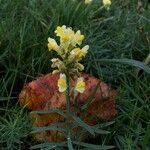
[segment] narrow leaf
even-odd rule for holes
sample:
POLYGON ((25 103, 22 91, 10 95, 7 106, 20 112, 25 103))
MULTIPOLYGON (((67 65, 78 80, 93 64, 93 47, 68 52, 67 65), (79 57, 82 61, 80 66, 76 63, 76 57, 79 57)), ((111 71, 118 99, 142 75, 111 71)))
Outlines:
POLYGON ((54 131, 58 131, 65 132, 66 131, 65 128, 63 128, 61 127, 62 123, 56 123, 58 124, 49 125, 51 126, 39 127, 35 127, 31 128, 34 130, 30 132, 31 134, 36 133, 47 131, 51 131, 50 130, 54 131))
POLYGON ((73 142, 74 144, 82 146, 93 150, 106 150, 114 148, 114 146, 98 145, 91 144, 80 142, 73 142))
POLYGON ((67 140, 67 142, 69 150, 73 150, 73 147, 72 142, 70 137, 68 137, 67 140))
POLYGON ((104 130, 100 129, 92 126, 92 130, 93 129, 95 133, 102 134, 109 134, 111 132, 104 130))
POLYGON ((132 66, 137 67, 144 70, 146 73, 150 74, 150 67, 142 62, 136 60, 128 59, 124 58, 126 59, 98 59, 94 60, 94 61, 102 63, 119 63, 128 65, 132 66))
POLYGON ((57 113, 65 117, 66 117, 66 116, 63 110, 57 109, 51 109, 46 111, 44 110, 36 111, 32 111, 31 114, 44 114, 53 113, 57 113))
POLYGON ((95 125, 94 127, 98 128, 102 128, 107 127, 115 123, 115 121, 109 121, 111 122, 107 122, 95 125))
POLYGON ((92 126, 90 126, 83 121, 78 117, 77 117, 72 114, 71 113, 72 118, 78 123, 78 125, 82 127, 86 130, 93 135, 95 135, 94 130, 90 127, 92 126))
POLYGON ((29 148, 32 149, 39 149, 48 148, 51 149, 49 148, 53 149, 58 147, 62 147, 66 146, 65 142, 60 143, 59 141, 59 143, 55 142, 47 142, 39 144, 38 144, 31 147, 29 148))

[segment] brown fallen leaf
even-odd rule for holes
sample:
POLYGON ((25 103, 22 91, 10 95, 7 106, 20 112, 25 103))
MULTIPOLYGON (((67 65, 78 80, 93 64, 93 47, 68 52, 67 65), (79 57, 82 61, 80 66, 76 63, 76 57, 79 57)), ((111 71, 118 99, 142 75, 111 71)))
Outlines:
MULTIPOLYGON (((47 110, 53 108, 65 109, 66 105, 66 101, 65 94, 58 91, 57 83, 59 76, 59 74, 50 74, 52 73, 45 75, 25 85, 19 96, 19 101, 21 105, 22 106, 27 108, 30 110, 47 110)), ((83 116, 83 113, 79 111, 76 115, 83 117, 85 122, 90 125, 94 125, 98 123, 99 120, 111 120, 117 113, 115 103, 115 98, 117 94, 116 90, 111 90, 109 86, 105 83, 101 81, 98 86, 98 88, 94 97, 94 99, 91 103, 89 107, 85 116, 83 116)), ((62 122, 64 121, 64 117, 56 113, 52 113, 48 114, 32 114, 31 117, 33 122, 33 126, 36 127, 42 127, 47 126, 53 124, 57 122, 62 122)), ((93 90, 96 86, 100 80, 88 74, 83 73, 82 76, 84 79, 86 84, 86 88, 84 92, 82 94, 78 94, 77 99, 77 101, 79 109, 86 103, 88 99, 91 95, 93 90)), ((34 134, 34 137, 39 140, 60 141, 64 140, 64 135, 62 132, 54 131, 45 131, 47 132, 38 133, 34 134)), ((74 111, 74 103, 75 102, 71 101, 71 110, 74 111)), ((71 80, 71 86, 75 85, 76 81, 71 80)))

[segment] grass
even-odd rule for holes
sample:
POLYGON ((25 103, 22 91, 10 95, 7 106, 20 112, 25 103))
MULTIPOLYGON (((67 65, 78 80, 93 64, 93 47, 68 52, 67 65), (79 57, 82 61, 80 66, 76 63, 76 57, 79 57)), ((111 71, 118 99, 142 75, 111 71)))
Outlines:
POLYGON ((1 134, 0 147, 3 149, 13 149, 15 150, 24 148, 28 145, 31 145, 27 143, 28 133, 31 130, 29 130, 31 127, 29 118, 27 112, 23 112, 23 110, 21 110, 16 107, 15 106, 14 110, 12 109, 8 110, 6 116, 0 118, 1 122, 0 127, 0 136, 1 134))
POLYGON ((3 149, 27 149, 35 142, 30 139, 29 133, 30 131, 30 123, 27 111, 20 108, 17 101, 19 92, 20 92, 24 84, 36 78, 42 74, 45 74, 51 71, 49 60, 56 55, 53 53, 49 53, 47 49, 47 40, 48 36, 55 37, 53 32, 57 25, 65 25, 70 26, 75 29, 80 29, 82 33, 84 33, 86 38, 85 43, 90 45, 90 50, 88 55, 83 62, 86 72, 102 79, 118 90, 119 94, 116 102, 117 106, 118 114, 115 119, 115 123, 107 128, 112 133, 105 136, 100 136, 95 139, 91 139, 90 143, 100 144, 113 145, 120 150, 134 150, 141 149, 145 150, 150 148, 150 127, 149 123, 150 105, 150 94, 149 90, 150 84, 150 76, 146 73, 142 73, 139 77, 136 73, 137 68, 119 63, 115 63, 99 62, 95 60, 103 59, 121 59, 125 58, 143 61, 147 56, 149 52, 149 46, 146 40, 139 30, 138 27, 143 27, 148 36, 150 35, 150 8, 148 0, 143 0, 143 11, 139 12, 137 10, 137 0, 128 0, 124 1, 120 0, 113 0, 112 4, 109 11, 104 8, 99 9, 103 4, 97 0, 89 5, 84 5, 83 1, 59 0, 36 0, 29 1, 9 0, 0 0, 0 71, 0 128, 0 147, 3 149))

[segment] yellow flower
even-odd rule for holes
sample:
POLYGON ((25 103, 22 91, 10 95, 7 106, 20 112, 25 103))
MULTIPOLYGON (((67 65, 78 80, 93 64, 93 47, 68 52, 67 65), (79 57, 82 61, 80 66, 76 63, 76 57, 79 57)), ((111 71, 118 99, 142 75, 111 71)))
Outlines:
POLYGON ((72 37, 73 35, 74 37, 74 31, 70 28, 66 28, 66 27, 64 24, 62 27, 58 26, 55 32, 58 37, 59 35, 60 39, 60 43, 64 43, 69 42, 72 37))
POLYGON ((75 44, 81 45, 84 38, 84 35, 81 34, 80 30, 79 30, 75 33, 72 29, 68 27, 66 29, 66 27, 64 24, 61 28, 59 25, 55 31, 56 35, 60 37, 60 44, 64 47, 65 45, 65 49, 69 47, 69 45, 73 46, 74 47, 77 45, 75 44))
POLYGON ((59 58, 54 58, 52 59, 51 60, 52 64, 51 67, 54 68, 58 68, 58 69, 60 72, 65 70, 66 68, 64 62, 63 64, 63 60, 62 62, 59 58))
POLYGON ((78 48, 74 48, 70 53, 70 57, 73 58, 74 58, 78 61, 82 59, 82 57, 85 57, 89 48, 89 46, 87 45, 82 48, 83 49, 78 48))
POLYGON ((80 92, 78 93, 83 93, 85 89, 85 82, 82 80, 84 80, 83 77, 81 77, 77 79, 77 83, 75 87, 75 91, 80 92))
POLYGON ((57 44, 57 42, 53 39, 49 37, 48 40, 48 48, 49 50, 53 50, 58 51, 59 47, 57 44))
POLYGON ((94 0, 85 0, 85 4, 88 4, 92 2, 94 0))
POLYGON ((61 73, 60 76, 60 77, 58 81, 59 92, 65 92, 67 88, 66 77, 66 75, 61 73))
POLYGON ((80 48, 75 48, 71 51, 70 55, 71 53, 71 57, 76 59, 79 60, 82 58, 82 53, 80 48))
POLYGON ((67 70, 71 71, 70 72, 70 74, 75 74, 76 72, 79 76, 79 71, 81 71, 85 68, 84 67, 82 64, 78 63, 82 58, 86 56, 87 52, 88 52, 89 46, 87 45, 82 48, 79 47, 84 39, 84 35, 82 35, 80 30, 79 30, 76 32, 75 32, 71 29, 73 28, 67 27, 64 25, 62 26, 58 26, 55 31, 56 35, 60 38, 59 46, 57 43, 54 39, 50 38, 48 38, 48 46, 49 50, 55 50, 60 57, 60 59, 58 58, 54 58, 50 61, 52 61, 52 66, 50 67, 57 69, 52 73, 64 72, 67 70))
POLYGON ((66 26, 64 24, 62 27, 58 26, 57 27, 55 31, 56 35, 60 37, 63 35, 66 29, 66 26))
POLYGON ((103 5, 107 7, 109 7, 111 4, 111 0, 103 0, 103 5))
POLYGON ((75 34, 73 40, 72 41, 72 45, 75 46, 76 44, 81 45, 83 40, 84 40, 84 35, 82 35, 80 30, 78 30, 75 34))

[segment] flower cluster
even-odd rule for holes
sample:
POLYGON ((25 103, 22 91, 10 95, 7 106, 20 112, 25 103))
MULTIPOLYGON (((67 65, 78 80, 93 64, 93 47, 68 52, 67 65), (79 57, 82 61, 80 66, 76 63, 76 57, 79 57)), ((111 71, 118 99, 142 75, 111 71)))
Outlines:
MULTIPOLYGON (((54 70, 53 73, 60 73, 60 78, 58 81, 58 83, 59 91, 62 92, 66 91, 67 87, 66 78, 66 74, 72 77, 73 76, 74 77, 75 75, 79 76, 79 72, 83 70, 84 68, 84 67, 79 61, 86 56, 87 52, 88 52, 89 46, 87 45, 81 48, 80 47, 81 44, 84 39, 84 35, 81 34, 80 30, 79 30, 76 32, 75 32, 70 28, 63 25, 61 28, 59 25, 55 31, 57 38, 58 36, 60 40, 59 44, 53 39, 49 37, 48 40, 48 47, 49 51, 54 50, 52 51, 56 51, 59 56, 59 58, 54 58, 50 61, 52 61, 52 68, 58 68, 54 70)), ((85 88, 85 84, 83 80, 83 78, 79 77, 77 80, 77 81, 76 85, 74 89, 78 92, 83 93, 83 92, 85 88)))

